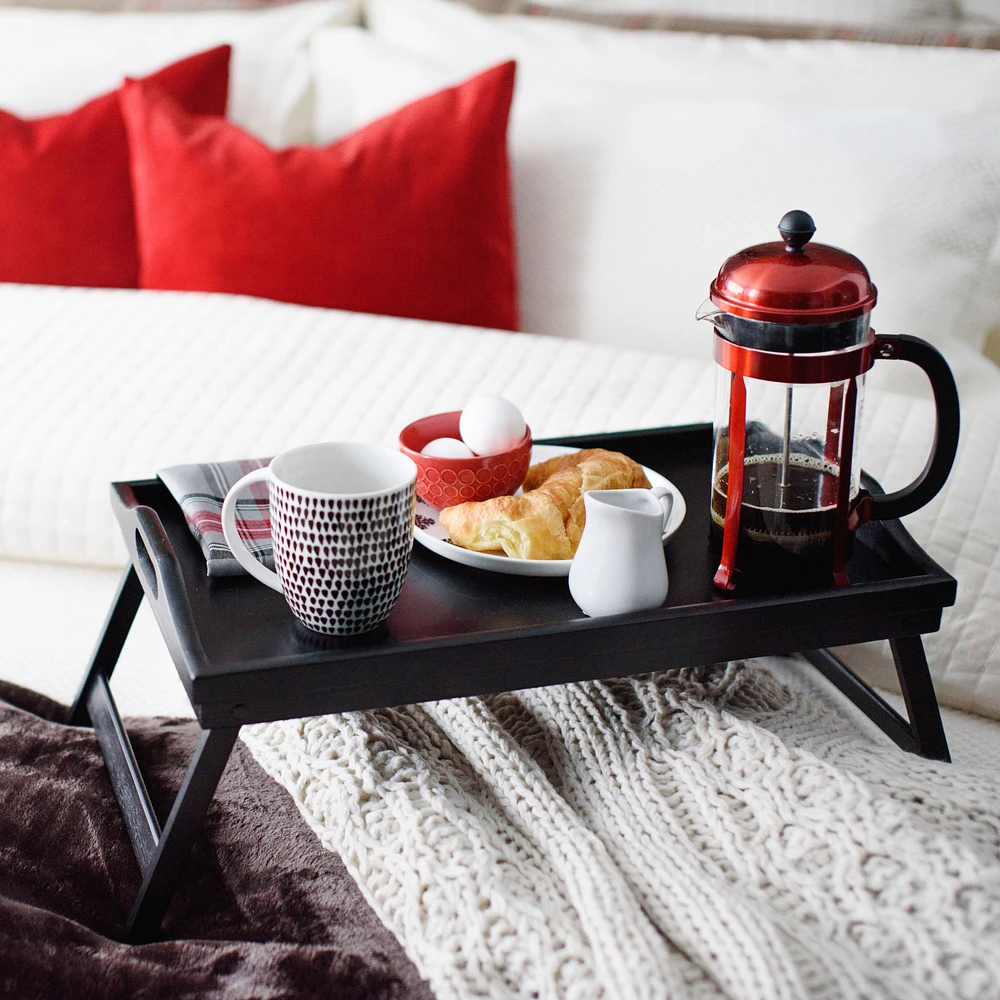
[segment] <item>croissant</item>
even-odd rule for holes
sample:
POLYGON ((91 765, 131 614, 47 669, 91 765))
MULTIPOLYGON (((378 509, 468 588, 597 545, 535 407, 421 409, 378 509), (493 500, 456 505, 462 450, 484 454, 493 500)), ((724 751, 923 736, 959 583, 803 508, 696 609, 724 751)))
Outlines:
POLYGON ((442 509, 439 521, 448 532, 453 543, 476 551, 497 552, 502 550, 509 557, 527 559, 570 559, 574 555, 585 525, 584 493, 593 489, 649 488, 649 483, 641 467, 623 454, 602 449, 588 449, 558 457, 528 468, 522 495, 497 497, 483 502, 469 502, 442 509))

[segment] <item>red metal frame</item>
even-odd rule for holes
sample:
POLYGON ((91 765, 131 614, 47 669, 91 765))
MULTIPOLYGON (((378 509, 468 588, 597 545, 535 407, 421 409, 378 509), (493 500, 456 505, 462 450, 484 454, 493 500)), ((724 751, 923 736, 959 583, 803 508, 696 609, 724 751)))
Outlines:
POLYGON ((726 511, 721 561, 714 578, 715 586, 729 591, 735 587, 734 574, 740 524, 740 515, 742 500, 745 438, 746 387, 742 375, 734 374, 732 378, 730 397, 728 475, 726 511), (734 476, 733 469, 739 470, 739 474, 734 476))
POLYGON ((716 330, 714 337, 714 353, 716 362, 722 367, 735 374, 760 380, 794 385, 842 382, 866 373, 874 363, 872 348, 876 337, 871 331, 866 342, 856 347, 844 351, 810 354, 784 354, 756 350, 731 343, 716 330))

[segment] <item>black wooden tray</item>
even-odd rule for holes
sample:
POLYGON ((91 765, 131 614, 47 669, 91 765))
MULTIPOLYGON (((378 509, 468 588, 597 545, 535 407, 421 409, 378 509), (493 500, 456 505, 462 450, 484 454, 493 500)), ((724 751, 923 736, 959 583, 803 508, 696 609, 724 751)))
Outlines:
POLYGON ((710 426, 696 426, 556 440, 559 444, 612 447, 667 476, 685 495, 688 517, 666 546, 671 590, 664 606, 654 611, 597 619, 584 618, 570 598, 566 580, 497 575, 449 562, 417 545, 399 602, 384 625, 365 636, 326 639, 298 624, 281 596, 248 577, 208 579, 202 554, 170 492, 158 479, 112 484, 112 504, 132 557, 70 714, 73 724, 94 726, 143 878, 125 926, 126 940, 147 940, 155 936, 242 724, 377 707, 689 666, 752 656, 800 651, 902 748, 947 761, 948 750, 920 636, 939 627, 943 607, 954 603, 957 583, 921 550, 898 522, 869 523, 860 530, 848 568, 852 584, 840 589, 784 590, 743 579, 735 591, 724 595, 711 584, 718 557, 709 540, 710 426), (148 599, 203 731, 169 815, 160 823, 108 684, 142 598, 148 599), (910 720, 904 719, 824 647, 889 638, 910 720))
POLYGON ((203 556, 171 494, 159 480, 116 483, 112 490, 114 508, 155 615, 202 726, 222 726, 492 692, 756 656, 916 635, 938 629, 942 608, 955 602, 956 582, 920 549, 898 522, 872 523, 861 528, 849 567, 852 584, 848 588, 783 591, 744 579, 732 594, 721 594, 711 583, 718 558, 709 541, 710 425, 693 426, 562 439, 548 443, 614 447, 666 476, 684 493, 688 517, 666 546, 671 588, 665 606, 654 611, 600 619, 586 619, 571 600, 565 579, 511 577, 457 565, 417 546, 400 599, 385 625, 365 636, 333 639, 315 635, 297 622, 281 596, 249 578, 207 578, 203 556))

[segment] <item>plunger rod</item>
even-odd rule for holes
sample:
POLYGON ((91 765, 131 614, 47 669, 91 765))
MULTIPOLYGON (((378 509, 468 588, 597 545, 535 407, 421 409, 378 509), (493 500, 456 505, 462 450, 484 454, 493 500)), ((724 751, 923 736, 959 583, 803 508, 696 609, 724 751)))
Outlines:
POLYGON ((787 386, 786 391, 782 461, 779 485, 779 508, 784 506, 785 496, 784 491, 790 486, 790 447, 792 418, 793 390, 791 386, 787 386))

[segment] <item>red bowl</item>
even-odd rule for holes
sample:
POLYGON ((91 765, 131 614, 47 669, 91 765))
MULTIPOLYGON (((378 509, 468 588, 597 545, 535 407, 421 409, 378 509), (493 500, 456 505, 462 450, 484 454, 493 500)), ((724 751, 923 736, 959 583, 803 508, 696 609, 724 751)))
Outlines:
POLYGON ((531 430, 527 428, 524 438, 512 449, 500 453, 469 458, 445 458, 422 455, 420 450, 432 440, 442 437, 460 438, 459 430, 460 410, 425 417, 406 426, 399 434, 399 450, 412 459, 418 468, 416 487, 417 494, 428 503, 439 509, 469 501, 479 501, 502 495, 511 495, 522 485, 529 465, 532 443, 531 430))

